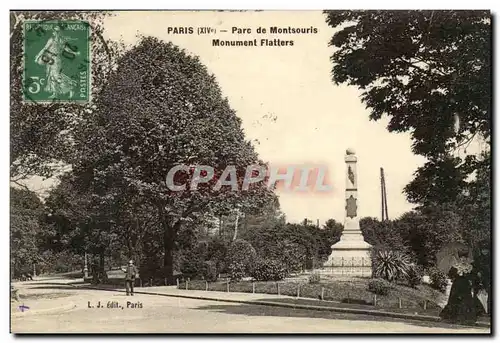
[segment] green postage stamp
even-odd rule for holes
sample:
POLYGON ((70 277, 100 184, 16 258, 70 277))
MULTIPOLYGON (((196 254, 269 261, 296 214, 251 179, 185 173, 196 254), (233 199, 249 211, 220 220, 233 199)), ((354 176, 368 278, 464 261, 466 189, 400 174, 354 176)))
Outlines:
POLYGON ((90 77, 91 73, 90 42, 90 26, 87 21, 59 20, 57 21, 25 21, 24 26, 24 82, 22 87, 24 102, 88 102, 90 97, 90 77))

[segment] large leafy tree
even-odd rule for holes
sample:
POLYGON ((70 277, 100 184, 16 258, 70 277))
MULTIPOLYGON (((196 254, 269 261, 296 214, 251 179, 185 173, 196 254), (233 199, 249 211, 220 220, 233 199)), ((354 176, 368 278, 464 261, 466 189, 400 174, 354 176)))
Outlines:
POLYGON ((491 209, 491 196, 492 192, 491 183, 491 155, 489 152, 482 155, 483 165, 477 170, 475 179, 467 184, 466 190, 459 198, 457 202, 460 209, 460 214, 462 219, 461 223, 464 240, 472 247, 479 248, 481 244, 491 244, 491 230, 492 226, 491 209))
POLYGON ((391 250, 403 252, 408 252, 407 246, 405 245, 401 236, 400 228, 392 221, 388 220, 384 221, 380 221, 376 218, 372 217, 364 217, 360 219, 360 228, 367 242, 378 249, 391 250))
MULTIPOLYGON (((266 188, 256 185, 245 191, 237 192, 226 186, 218 190, 213 186, 228 165, 235 165, 240 186, 246 165, 261 164, 251 144, 245 139, 240 120, 222 95, 214 76, 209 73, 197 57, 192 56, 172 44, 150 37, 143 37, 137 45, 128 51, 119 59, 117 69, 110 74, 107 87, 101 91, 96 99, 96 111, 87 116, 74 141, 79 155, 75 157, 73 168, 92 188, 98 196, 117 197, 116 190, 120 189, 141 199, 155 209, 163 237, 165 277, 173 283, 173 253, 180 228, 200 214, 214 214, 242 207, 249 212, 262 206, 271 198, 272 193, 266 188), (189 165, 206 165, 214 168, 216 177, 196 190, 187 187, 184 191, 172 191, 165 182, 169 171, 180 164, 189 165)), ((175 181, 177 185, 191 180, 192 170, 186 173, 179 173, 175 181)))
POLYGON ((357 86, 362 92, 362 100, 371 111, 370 118, 375 121, 385 115, 389 117, 388 131, 393 132, 410 132, 413 140, 412 150, 416 153, 424 156, 430 161, 417 171, 415 179, 405 190, 411 202, 424 203, 441 200, 442 195, 455 198, 464 190, 466 177, 480 167, 481 159, 474 155, 466 158, 453 158, 457 149, 466 147, 475 137, 490 145, 491 101, 491 14, 486 11, 327 11, 326 20, 329 25, 338 29, 329 43, 336 49, 331 58, 333 63, 332 76, 334 82, 357 86))
MULTIPOLYGON (((78 176, 73 173, 69 173, 61 177, 60 183, 50 192, 46 202, 48 212, 47 221, 55 230, 52 248, 53 251, 70 251, 81 256, 86 252, 91 255, 105 280, 106 276, 104 272, 105 258, 116 252, 126 251, 130 251, 131 244, 127 244, 127 239, 131 229, 124 225, 125 220, 118 211, 121 207, 117 207, 117 199, 99 196, 91 191, 78 176)), ((139 228, 136 233, 140 234, 139 228)))
POLYGON ((15 275, 23 272, 27 272, 31 271, 32 264, 38 262, 40 258, 41 247, 43 247, 46 240, 51 234, 50 229, 44 223, 44 208, 42 203, 35 193, 24 189, 20 189, 11 187, 10 192, 10 231, 11 253, 11 272, 15 275))
POLYGON ((319 253, 322 259, 326 259, 330 255, 331 251, 331 246, 339 241, 341 237, 343 230, 343 225, 334 219, 328 219, 321 230, 319 230, 319 236, 318 236, 321 241, 321 247, 319 253))
POLYGON ((228 215, 219 217, 219 228, 218 226, 219 235, 227 239, 235 240, 240 236, 256 228, 265 227, 272 227, 286 223, 284 214, 280 210, 279 200, 277 196, 273 196, 264 206, 255 211, 244 213, 240 210, 235 213, 231 213, 228 215))
POLYGON ((455 203, 437 203, 430 206, 421 207, 416 210, 405 213, 397 219, 380 222, 377 218, 365 217, 360 220, 360 227, 366 240, 377 249, 399 251, 409 255, 419 264, 425 266, 431 266, 435 264, 435 260, 436 254, 445 244, 456 241, 464 241, 464 237, 467 237, 469 230, 463 223, 463 217, 460 215, 455 203))

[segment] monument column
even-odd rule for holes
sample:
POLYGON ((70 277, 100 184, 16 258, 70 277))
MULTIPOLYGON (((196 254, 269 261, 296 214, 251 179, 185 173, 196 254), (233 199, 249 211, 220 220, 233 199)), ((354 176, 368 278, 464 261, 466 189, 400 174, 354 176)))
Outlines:
POLYGON ((365 242, 359 224, 358 199, 358 186, 357 163, 357 158, 353 149, 347 149, 345 157, 346 169, 345 210, 344 229, 340 241, 332 245, 332 252, 328 260, 324 266, 333 268, 331 269, 335 274, 350 275, 360 275, 370 277, 371 275, 370 244, 365 242))
POLYGON ((352 149, 348 149, 345 156, 346 170, 346 181, 345 200, 346 198, 345 207, 345 211, 344 232, 349 231, 360 231, 359 224, 359 219, 357 214, 358 210, 358 204, 357 173, 357 158, 354 154, 354 152, 352 149))

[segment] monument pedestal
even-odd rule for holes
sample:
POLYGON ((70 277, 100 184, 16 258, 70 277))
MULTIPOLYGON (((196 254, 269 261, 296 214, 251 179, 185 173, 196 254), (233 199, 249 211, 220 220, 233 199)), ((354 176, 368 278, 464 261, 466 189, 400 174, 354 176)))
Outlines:
POLYGON ((349 276, 356 276, 371 277, 372 271, 371 272, 370 245, 364 241, 361 231, 344 231, 340 241, 332 246, 332 252, 324 266, 324 272, 329 274, 349 276))

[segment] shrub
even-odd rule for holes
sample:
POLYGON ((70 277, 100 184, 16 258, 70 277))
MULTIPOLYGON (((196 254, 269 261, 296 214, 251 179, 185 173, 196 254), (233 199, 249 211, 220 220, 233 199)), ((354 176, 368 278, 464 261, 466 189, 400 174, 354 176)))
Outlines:
POLYGON ((180 270, 184 277, 194 278, 202 276, 204 267, 204 262, 198 254, 194 251, 189 251, 184 254, 180 267, 180 270))
POLYGON ((160 259, 153 256, 143 256, 139 262, 138 271, 140 278, 144 280, 148 280, 152 278, 156 278, 163 274, 163 269, 161 266, 160 259))
MULTIPOLYGON (((83 271, 84 259, 81 255, 76 254, 69 251, 55 252, 48 250, 43 252, 39 262, 36 265, 36 271, 38 275, 44 273, 55 273, 78 271, 83 271)), ((33 264, 18 264, 14 262, 12 266, 13 270, 11 271, 18 273, 33 273, 33 264)))
POLYGON ((383 250, 377 251, 374 255, 374 273, 376 277, 382 278, 388 281, 393 281, 399 278, 406 276, 410 265, 409 257, 405 254, 397 251, 383 250))
POLYGON ((228 250, 227 258, 229 265, 229 272, 231 275, 231 265, 233 265, 232 269, 235 271, 237 270, 240 271, 245 275, 249 274, 253 262, 256 258, 256 254, 255 250, 250 243, 244 240, 239 239, 232 242, 228 250))
POLYGON ((213 282, 217 281, 217 270, 216 263, 213 261, 206 261, 204 262, 203 271, 203 276, 205 280, 209 282, 213 282))
POLYGON ((390 284, 386 281, 382 279, 373 279, 368 282, 368 289, 369 291, 378 295, 388 295, 391 288, 390 284))
POLYGON ((286 268, 281 262, 277 260, 267 259, 258 259, 254 264, 251 272, 251 276, 258 281, 277 281, 282 280, 286 277, 287 273, 286 268))
POLYGON ((312 284, 316 284, 320 283, 320 274, 318 273, 312 273, 309 277, 309 283, 312 284))
POLYGON ((214 261, 216 265, 218 272, 227 272, 227 264, 228 244, 225 240, 220 237, 216 236, 211 238, 208 243, 207 260, 214 261))
POLYGON ((240 281, 246 274, 246 267, 243 263, 239 262, 234 262, 229 265, 229 276, 232 282, 233 281, 240 281))
POLYGON ((202 258, 206 258, 208 254, 208 242, 204 241, 199 241, 201 242, 198 242, 195 248, 196 253, 202 258))
POLYGON ((306 249, 304 245, 301 245, 295 242, 293 242, 287 240, 278 243, 278 249, 279 253, 275 255, 276 259, 280 260, 286 267, 288 273, 292 273, 301 271, 307 259, 306 249))
POLYGON ((413 264, 408 270, 406 280, 407 278, 408 285, 413 288, 415 288, 422 283, 423 275, 423 271, 421 267, 417 265, 413 264))
POLYGON ((431 268, 429 271, 430 284, 433 288, 443 292, 446 290, 447 284, 447 276, 437 268, 431 268))

